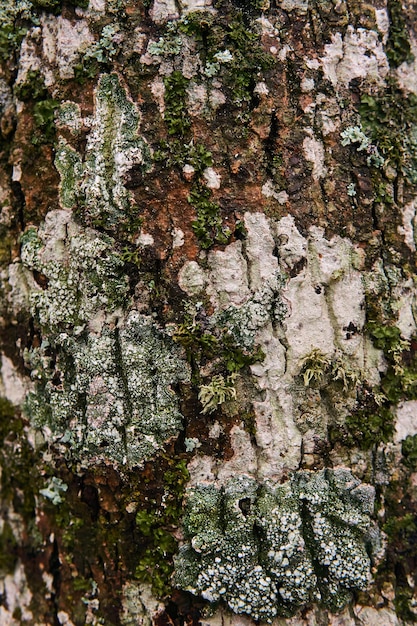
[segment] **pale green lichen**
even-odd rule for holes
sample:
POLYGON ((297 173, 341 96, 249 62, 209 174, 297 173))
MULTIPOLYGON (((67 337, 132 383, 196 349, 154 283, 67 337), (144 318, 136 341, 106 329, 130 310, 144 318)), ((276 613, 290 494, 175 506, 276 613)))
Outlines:
POLYGON ((361 126, 351 126, 341 132, 342 146, 355 145, 357 152, 362 152, 367 155, 366 161, 369 166, 374 166, 377 168, 382 168, 385 163, 385 159, 380 153, 378 149, 365 134, 361 126))
POLYGON ((56 111, 56 124, 59 129, 61 127, 69 129, 72 135, 78 136, 81 130, 82 121, 81 114, 81 110, 79 104, 69 101, 64 101, 56 111))
POLYGON ((264 286, 254 293, 246 302, 239 306, 230 306, 224 310, 212 316, 210 323, 214 328, 218 327, 226 329, 228 334, 236 345, 249 350, 253 349, 257 332, 266 324, 270 321, 277 323, 281 322, 284 318, 287 312, 287 308, 285 303, 282 298, 282 290, 285 284, 285 278, 281 273, 277 273, 276 275, 266 282, 264 286))
POLYGON ((152 456, 171 437, 177 435, 182 426, 182 418, 172 386, 188 378, 188 370, 171 339, 156 327, 149 319, 132 310, 123 328, 105 327, 100 334, 83 334, 78 337, 61 332, 51 342, 27 353, 27 363, 32 369, 32 378, 40 380, 36 391, 27 395, 25 409, 33 425, 43 429, 50 443, 61 444, 70 450, 74 457, 87 463, 109 460, 122 464, 135 465, 152 456), (55 355, 53 360, 47 357, 51 352, 55 355))
POLYGON ((342 354, 338 353, 331 355, 327 355, 317 348, 314 348, 300 360, 300 372, 305 386, 327 387, 330 383, 340 383, 345 393, 349 390, 358 386, 361 380, 362 372, 356 370, 350 365, 342 354))
POLYGON ((59 477, 53 476, 49 481, 46 487, 40 490, 40 494, 51 501, 55 505, 62 503, 62 494, 68 490, 68 485, 62 481, 59 477))
POLYGON ((66 212, 50 212, 48 221, 41 226, 37 232, 33 227, 27 230, 21 238, 21 258, 24 265, 31 270, 37 272, 44 277, 43 288, 33 289, 30 296, 30 307, 32 313, 42 326, 54 331, 72 326, 82 326, 93 317, 95 313, 104 308, 109 314, 125 302, 128 290, 127 278, 123 274, 124 263, 115 251, 115 244, 111 237, 97 233, 91 229, 82 229, 72 222, 66 212), (55 230, 54 236, 49 239, 51 227, 55 230))
POLYGON ((82 160, 78 152, 71 148, 63 138, 60 138, 55 157, 55 166, 59 173, 61 178, 60 185, 60 193, 61 205, 65 208, 71 208, 76 205, 78 197, 78 184, 83 172, 82 160))
POLYGON ((256 620, 271 621, 278 615, 288 615, 313 601, 318 601, 333 609, 340 609, 350 597, 350 591, 367 588, 370 577, 370 562, 365 543, 371 528, 370 516, 373 510, 374 492, 372 487, 360 484, 347 469, 296 472, 288 482, 278 485, 260 484, 245 475, 232 478, 221 490, 212 485, 198 486, 189 492, 183 524, 186 542, 176 559, 175 586, 203 596, 209 602, 224 601, 234 613, 247 614, 256 620))
POLYGON ((213 376, 208 384, 202 385, 199 392, 199 399, 203 407, 202 414, 213 412, 218 406, 229 400, 232 400, 236 398, 236 390, 234 384, 235 384, 236 374, 232 373, 226 378, 221 374, 213 376))
POLYGON ((84 211, 93 222, 108 227, 115 227, 120 220, 125 223, 126 215, 130 213, 131 195, 124 185, 126 175, 133 166, 140 167, 145 171, 150 170, 150 155, 148 146, 143 138, 138 137, 139 116, 136 107, 127 96, 115 74, 101 76, 96 93, 96 108, 92 129, 87 142, 83 181, 80 188, 85 198, 85 206, 84 211))

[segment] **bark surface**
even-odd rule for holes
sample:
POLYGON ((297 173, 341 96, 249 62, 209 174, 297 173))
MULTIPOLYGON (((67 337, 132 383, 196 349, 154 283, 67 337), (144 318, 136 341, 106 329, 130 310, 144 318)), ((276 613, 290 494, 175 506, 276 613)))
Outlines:
POLYGON ((280 626, 405 626, 417 622, 417 352, 416 250, 417 234, 417 10, 414 2, 337 0, 4 0, 0 8, 0 509, 0 623, 4 626, 84 626, 250 625, 260 621, 280 626))

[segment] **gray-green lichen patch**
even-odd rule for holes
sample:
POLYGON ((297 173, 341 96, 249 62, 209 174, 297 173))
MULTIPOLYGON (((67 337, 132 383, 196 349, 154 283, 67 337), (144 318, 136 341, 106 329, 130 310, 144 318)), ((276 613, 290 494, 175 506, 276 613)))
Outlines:
MULTIPOLYGON (((62 137, 58 147, 55 164, 61 176, 61 202, 63 207, 70 208, 78 205, 87 223, 114 231, 120 224, 127 224, 132 214, 132 196, 125 186, 126 175, 134 167, 146 172, 151 168, 151 162, 149 149, 144 139, 138 136, 139 114, 134 102, 129 99, 116 74, 105 74, 100 77, 95 93, 95 113, 91 123, 91 130, 88 136, 84 160, 62 137)), ((69 111, 69 102, 59 119, 63 126, 69 111)), ((67 125, 71 131, 77 124, 73 114, 67 125)))
POLYGON ((211 320, 212 325, 214 326, 227 328, 227 332, 237 345, 249 350, 254 348, 257 332, 270 322, 279 323, 283 320, 287 312, 287 308, 281 296, 282 291, 285 285, 285 279, 281 273, 277 270, 276 274, 271 276, 268 281, 247 300, 241 306, 230 306, 213 316, 211 320))
POLYGON ((39 229, 29 228, 21 238, 21 258, 24 265, 37 275, 40 285, 32 290, 30 296, 30 310, 41 326, 53 331, 76 326, 81 330, 87 322, 91 323, 94 317, 103 308, 109 315, 126 302, 128 288, 127 279, 122 270, 124 263, 115 250, 115 243, 112 238, 91 229, 83 229, 72 220, 69 212, 57 210, 49 212, 39 229))
POLYGON ((99 334, 89 333, 78 336, 61 333, 27 354, 27 363, 32 369, 32 377, 39 380, 36 392, 28 394, 25 409, 33 425, 42 428, 49 442, 69 447, 74 457, 86 463, 109 460, 118 463, 133 466, 152 456, 170 438, 177 435, 182 425, 182 418, 172 386, 188 377, 187 367, 180 357, 172 340, 156 327, 150 319, 132 310, 120 329, 114 325, 106 325, 99 334))
POLYGON ((372 487, 362 484, 346 469, 295 472, 290 480, 282 484, 261 484, 246 476, 238 476, 229 480, 222 489, 209 485, 200 485, 189 492, 183 524, 186 543, 181 549, 176 561, 175 583, 177 587, 201 595, 210 602, 216 603, 223 600, 234 613, 250 615, 253 619, 271 621, 278 615, 288 615, 313 601, 317 601, 332 609, 340 609, 349 599, 351 590, 365 589, 370 581, 370 559, 366 546, 367 535, 371 528, 371 514, 373 510, 374 492, 372 487))
POLYGON ((36 390, 27 395, 25 406, 33 425, 43 429, 47 441, 69 447, 74 456, 86 462, 97 460, 110 460, 123 464, 135 465, 148 458, 171 437, 177 435, 182 425, 182 418, 172 386, 188 377, 188 370, 172 340, 156 327, 152 320, 132 311, 126 316, 129 303, 127 278, 123 272, 123 263, 113 239, 89 228, 82 228, 73 222, 67 210, 50 211, 38 230, 30 227, 22 237, 21 257, 23 265, 31 271, 35 280, 29 298, 30 311, 42 330, 43 338, 41 345, 26 352, 26 361, 37 384, 36 390))

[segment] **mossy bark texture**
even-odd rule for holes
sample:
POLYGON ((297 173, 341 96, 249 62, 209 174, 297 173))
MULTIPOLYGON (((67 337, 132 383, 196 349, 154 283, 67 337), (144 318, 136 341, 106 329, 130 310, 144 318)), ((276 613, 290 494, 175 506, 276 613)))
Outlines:
POLYGON ((417 4, 406 0, 2 0, 0 18, 0 626, 168 626, 248 626, 260 622, 283 626, 409 626, 417 617, 417 4))

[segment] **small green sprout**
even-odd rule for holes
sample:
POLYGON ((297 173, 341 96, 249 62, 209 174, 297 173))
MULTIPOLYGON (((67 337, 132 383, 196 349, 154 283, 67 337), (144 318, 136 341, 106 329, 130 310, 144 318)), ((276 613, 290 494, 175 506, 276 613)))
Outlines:
POLYGON ((340 355, 330 357, 317 348, 313 348, 313 350, 304 357, 300 363, 300 374, 302 375, 305 386, 321 385, 325 381, 332 383, 341 383, 344 392, 356 387, 360 382, 360 377, 356 371, 349 366, 340 355))
POLYGON ((227 401, 236 399, 236 390, 234 385, 236 378, 236 374, 232 372, 226 379, 221 374, 213 376, 210 383, 206 385, 201 385, 199 393, 199 399, 203 407, 202 413, 205 414, 213 412, 217 407, 227 401))
POLYGON ((300 363, 301 367, 301 372, 305 386, 310 386, 310 384, 319 383, 322 381, 326 372, 331 366, 331 359, 318 348, 313 348, 313 350, 302 359, 300 363))

